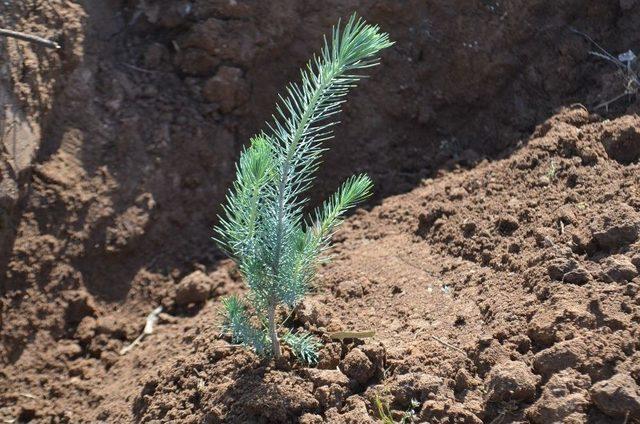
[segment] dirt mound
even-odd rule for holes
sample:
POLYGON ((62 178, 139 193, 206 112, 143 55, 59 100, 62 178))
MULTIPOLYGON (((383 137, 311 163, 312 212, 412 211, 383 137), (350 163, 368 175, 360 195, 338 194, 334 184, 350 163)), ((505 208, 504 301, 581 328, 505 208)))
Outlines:
MULTIPOLYGON (((426 181, 409 193, 388 199, 370 212, 359 211, 337 236, 336 260, 322 270, 318 293, 303 303, 294 317, 297 324, 317 333, 326 340, 318 369, 307 369, 292 362, 283 370, 215 337, 216 302, 205 305, 180 344, 176 339, 160 349, 179 354, 139 383, 142 387, 132 401, 134 418, 142 422, 177 420, 181 422, 370 422, 377 416, 377 401, 387 405, 398 419, 410 411, 420 422, 490 422, 498 418, 508 422, 615 422, 616 417, 636 417, 638 404, 638 344, 640 309, 638 269, 639 164, 624 165, 609 157, 603 143, 625 119, 603 121, 579 108, 565 110, 538 127, 527 144, 504 160, 483 162, 472 170, 453 170, 426 181), (328 330, 376 328, 375 341, 339 344, 326 339, 328 330), (625 278, 611 278, 625 266, 625 278)), ((104 407, 99 418, 116 421, 127 418, 104 407)), ((133 354, 140 359, 159 348, 157 342, 133 354)), ((225 264, 215 274, 230 279, 232 269, 225 264)), ((121 359, 114 367, 116 374, 129 371, 121 359)))
POLYGON ((410 414, 417 422, 615 422, 638 415, 640 292, 640 213, 637 105, 616 102, 606 120, 575 106, 553 113, 558 106, 607 100, 613 68, 588 56, 589 43, 567 29, 572 25, 590 34, 614 54, 638 47, 639 10, 624 2, 533 1, 524 3, 448 1, 331 1, 321 6, 311 1, 246 2, 177 0, 74 3, 46 0, 35 13, 25 1, 0 3, 0 25, 54 38, 64 46, 58 53, 11 40, 1 44, 0 88, 2 142, 0 168, 0 418, 20 422, 368 422, 378 418, 380 403, 397 419, 410 414), (292 79, 334 21, 355 10, 383 27, 397 43, 349 103, 313 196, 323 196, 353 171, 367 171, 375 178, 378 206, 356 212, 336 237, 335 261, 321 270, 317 292, 296 311, 293 323, 325 338, 318 369, 302 368, 293 361, 277 366, 218 338, 218 298, 242 289, 240 278, 206 234, 233 173, 233 162, 240 148, 272 112, 276 92, 292 79), (164 309, 153 333, 123 357, 118 353, 142 332, 147 314, 160 304, 164 309), (327 339, 329 331, 376 329, 374 340, 338 342, 327 339))

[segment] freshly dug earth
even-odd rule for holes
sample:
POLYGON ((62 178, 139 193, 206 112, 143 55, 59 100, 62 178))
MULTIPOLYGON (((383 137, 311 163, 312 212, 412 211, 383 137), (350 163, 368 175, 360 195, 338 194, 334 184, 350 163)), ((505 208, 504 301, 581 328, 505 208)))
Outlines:
POLYGON ((62 41, 62 53, 7 40, 0 50, 4 63, 0 77, 0 96, 8 107, 0 116, 5 134, 0 155, 0 418, 8 422, 243 422, 364 423, 379 420, 381 404, 398 420, 410 414, 415 422, 615 423, 640 419, 640 122, 636 106, 617 102, 606 119, 577 106, 553 109, 578 102, 597 103, 612 97, 613 69, 588 57, 589 44, 566 29, 571 26, 584 30, 616 54, 640 44, 636 30, 640 15, 633 1, 601 2, 336 1, 321 5, 310 1, 85 1, 76 3, 48 0, 33 10, 24 2, 4 2, 0 8, 1 26, 37 33, 62 41), (240 147, 271 113, 276 93, 312 52, 332 23, 354 10, 384 27, 397 42, 368 82, 354 92, 313 197, 327 194, 344 176, 364 169, 376 178, 379 205, 355 212, 335 238, 334 261, 320 270, 315 293, 294 312, 292 325, 314 332, 325 341, 317 368, 305 368, 291 359, 278 366, 230 343, 219 334, 219 298, 243 289, 237 272, 208 238, 240 147), (153 333, 123 356, 118 353, 143 330, 146 315, 159 305, 164 307, 153 333), (373 339, 336 341, 328 338, 331 331, 375 329, 373 339), (28 136, 28 149, 15 149, 18 129, 28 136))

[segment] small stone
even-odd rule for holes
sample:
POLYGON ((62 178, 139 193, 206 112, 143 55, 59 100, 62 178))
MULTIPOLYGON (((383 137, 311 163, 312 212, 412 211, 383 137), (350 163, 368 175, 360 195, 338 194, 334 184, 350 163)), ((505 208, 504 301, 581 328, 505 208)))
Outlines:
POLYGON ((551 233, 548 228, 536 228, 533 233, 536 243, 537 247, 550 247, 554 244, 551 236, 551 233))
POLYGON ((573 284, 584 284, 589 281, 590 273, 585 268, 581 267, 575 259, 561 257, 550 260, 547 266, 547 270, 549 277, 555 280, 573 284))
POLYGON ((518 361, 507 361, 496 366, 491 370, 487 378, 487 384, 489 395, 489 399, 494 402, 508 401, 512 400, 521 401, 528 401, 534 399, 536 392, 536 387, 540 380, 540 376, 535 375, 525 363, 518 361))
POLYGON ((556 218, 561 221, 566 225, 571 224, 576 224, 577 220, 576 214, 573 205, 562 205, 556 212, 556 218))
POLYGON ((597 250, 595 244, 592 239, 591 234, 586 228, 581 227, 577 228, 572 228, 567 231, 571 238, 571 247, 572 251, 579 254, 586 253, 592 253, 597 250))
POLYGON ((192 303, 203 303, 208 299, 211 289, 211 279, 201 271, 195 271, 181 280, 176 289, 175 301, 177 305, 183 306, 192 303))

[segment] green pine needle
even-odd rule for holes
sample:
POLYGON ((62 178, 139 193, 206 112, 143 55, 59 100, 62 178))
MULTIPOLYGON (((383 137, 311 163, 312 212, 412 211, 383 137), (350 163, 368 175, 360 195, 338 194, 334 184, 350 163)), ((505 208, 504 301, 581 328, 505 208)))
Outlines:
MULTIPOLYGON (((334 117, 340 112, 348 92, 363 76, 358 72, 378 64, 378 52, 392 45, 387 35, 376 26, 367 24, 354 14, 342 29, 339 23, 333 30, 329 41, 325 40, 321 54, 313 58, 301 72, 301 82, 289 84, 276 107, 276 114, 268 125, 269 130, 254 137, 249 147, 242 152, 237 166, 236 179, 230 191, 216 230, 218 243, 236 262, 250 290, 249 300, 258 322, 266 322, 266 329, 255 329, 249 324, 250 313, 237 298, 226 299, 227 328, 238 341, 251 345, 257 350, 268 351, 262 344, 266 339, 271 342, 272 354, 280 356, 275 309, 280 306, 294 308, 308 293, 323 253, 329 246, 331 237, 348 210, 370 196, 373 182, 365 175, 350 177, 315 213, 310 221, 305 223, 303 210, 307 200, 303 195, 311 186, 324 151, 323 143, 333 136, 334 117), (264 338, 256 336, 261 331, 264 338)), ((303 359, 312 357, 308 352, 303 359)))
POLYGON ((222 300, 224 309, 223 316, 224 320, 222 330, 231 334, 233 342, 243 344, 252 348, 260 355, 268 354, 270 350, 269 342, 263 330, 256 328, 251 324, 249 315, 243 302, 236 296, 231 296, 222 300))
POLYGON ((302 362, 312 365, 318 364, 318 351, 321 345, 320 340, 312 334, 304 332, 293 333, 287 331, 281 339, 289 346, 296 357, 302 362))

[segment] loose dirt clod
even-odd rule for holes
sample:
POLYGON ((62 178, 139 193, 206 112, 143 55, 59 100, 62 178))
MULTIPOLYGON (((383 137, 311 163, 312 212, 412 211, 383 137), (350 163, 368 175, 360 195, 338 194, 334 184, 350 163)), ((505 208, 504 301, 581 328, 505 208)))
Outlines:
POLYGON ((357 348, 349 352, 341 363, 342 371, 350 378, 356 380, 359 384, 364 385, 375 375, 375 366, 363 351, 357 348))
POLYGON ((192 303, 199 304, 203 303, 209 298, 212 286, 212 281, 206 274, 201 271, 195 271, 182 279, 178 284, 176 288, 175 301, 178 306, 185 306, 192 303))
POLYGON ((587 419, 586 411, 590 402, 588 390, 590 386, 591 382, 589 377, 576 372, 573 370, 564 370, 552 376, 547 383, 543 387, 541 396, 527 411, 527 417, 533 422, 537 424, 556 423, 574 423, 585 422, 587 419))
POLYGON ((525 401, 532 400, 535 396, 537 384, 540 380, 539 376, 534 375, 528 366, 522 362, 518 361, 509 361, 497 365, 491 370, 487 378, 488 397, 491 402, 525 401))
POLYGON ((607 415, 615 417, 625 417, 634 419, 640 417, 640 387, 630 375, 626 374, 617 374, 607 380, 602 381, 594 385, 590 390, 592 398, 597 407, 607 415))

